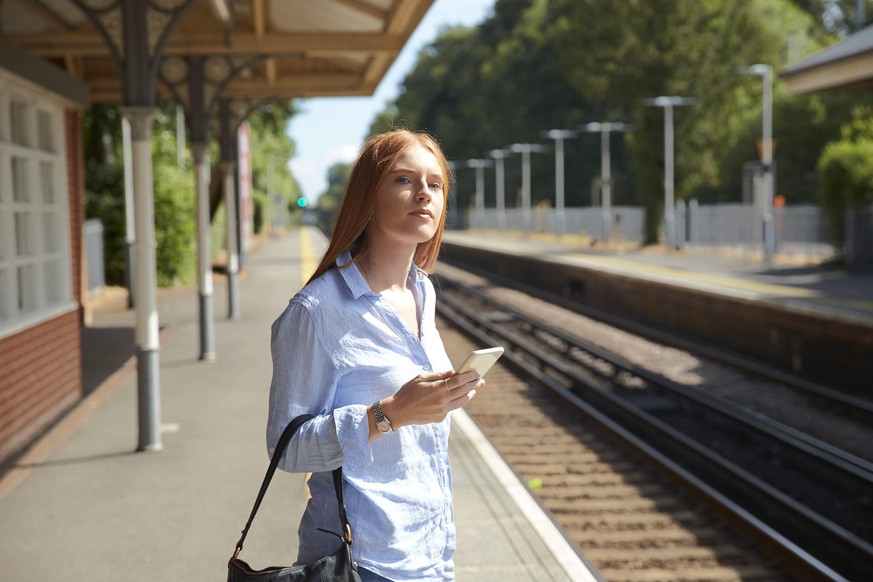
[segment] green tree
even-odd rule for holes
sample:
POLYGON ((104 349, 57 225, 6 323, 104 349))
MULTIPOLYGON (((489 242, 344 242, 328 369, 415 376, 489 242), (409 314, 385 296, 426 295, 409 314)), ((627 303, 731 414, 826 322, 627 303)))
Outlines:
POLYGON ((332 165, 327 172, 328 187, 318 198, 316 225, 325 235, 330 236, 335 222, 335 217, 339 210, 351 172, 353 164, 340 162, 332 165))
POLYGON ((663 110, 643 107, 643 100, 662 95, 677 95, 695 98, 694 106, 674 109, 676 197, 681 199, 701 190, 714 189, 719 185, 718 156, 731 143, 738 128, 737 116, 751 100, 749 88, 737 79, 736 68, 759 62, 777 62, 779 43, 767 35, 751 2, 728 2, 720 0, 658 0, 614 3, 608 0, 554 0, 560 8, 555 30, 562 60, 569 79, 581 94, 600 104, 606 116, 632 116, 635 128, 629 143, 641 199, 647 211, 645 241, 655 242, 663 210, 663 110))
MULTIPOLYGON (((381 131, 394 124, 433 132, 451 159, 484 158, 489 150, 517 142, 551 142, 542 136, 543 129, 575 127, 589 121, 623 121, 633 123, 633 133, 611 139, 615 204, 643 204, 647 210, 645 240, 656 241, 663 211, 664 110, 643 105, 643 99, 664 95, 693 96, 695 105, 674 110, 676 198, 695 197, 705 202, 740 200, 743 163, 759 159, 756 145, 761 133, 761 78, 739 74, 738 69, 757 63, 769 63, 777 75, 774 90, 774 131, 779 190, 792 202, 812 201, 816 189, 815 162, 825 143, 834 138, 858 97, 786 95, 777 72, 815 52, 834 39, 819 16, 811 17, 816 0, 798 3, 787 0, 623 0, 497 0, 493 15, 476 28, 448 28, 420 54, 417 64, 404 81, 402 93, 374 121, 372 131, 381 131)), ((600 150, 598 136, 582 135, 565 143, 568 205, 587 205, 593 179, 599 175, 600 150)), ((533 201, 552 199, 554 180, 554 155, 545 154, 532 157, 533 201)), ((474 171, 462 169, 456 173, 459 207, 468 207, 474 191, 474 171)), ((506 160, 507 203, 511 206, 520 186, 520 164, 516 156, 506 160)), ((492 172, 486 178, 486 205, 493 205, 492 172)))
MULTIPOLYGON (((818 26, 829 34, 843 36, 857 30, 857 0, 791 0, 797 7, 811 15, 818 26)), ((862 26, 870 22, 873 8, 873 0, 863 0, 864 16, 862 26)))
MULTIPOLYGON (((153 162, 153 187, 155 222, 160 227, 155 229, 157 274, 158 285, 165 286, 192 281, 195 275, 194 216, 194 195, 193 178, 190 166, 178 167, 176 153, 175 116, 173 106, 163 106, 153 126, 152 144, 153 162)), ((85 114, 86 162, 86 217, 100 219, 104 228, 104 255, 107 284, 123 285, 126 268, 125 257, 125 238, 126 232, 123 157, 121 153, 120 124, 121 118, 116 107, 97 105, 85 114)))
MULTIPOLYGON (((547 0, 498 0, 492 16, 476 28, 455 27, 444 30, 432 44, 422 51, 415 67, 404 80, 402 94, 377 119, 372 130, 383 130, 390 124, 429 131, 439 139, 448 156, 456 160, 487 157, 487 151, 519 142, 539 141, 541 132, 554 128, 572 128, 583 122, 592 120, 588 104, 567 81, 561 68, 555 44, 549 33, 553 18, 547 0)), ((587 202, 587 184, 597 162, 597 140, 582 140, 566 143, 568 202, 581 204, 584 196, 587 202)), ((533 201, 553 197, 554 160, 551 154, 533 156, 532 171, 534 184, 533 201)), ((461 170, 456 173, 459 208, 468 207, 475 189, 473 171, 461 170)), ((520 162, 514 156, 506 161, 506 183, 508 200, 511 205, 520 189, 520 162)), ((492 178, 486 181, 486 203, 493 204, 492 178)))
POLYGON ((865 106, 856 108, 853 112, 853 120, 842 129, 841 138, 830 143, 826 146, 818 162, 817 169, 820 179, 820 187, 819 194, 822 207, 826 213, 833 228, 835 247, 839 249, 845 235, 845 210, 866 206, 873 204, 873 108, 865 106))
MULTIPOLYGON (((287 133, 287 127, 292 116, 298 112, 295 102, 289 101, 268 105, 254 112, 249 116, 248 121, 251 131, 251 154, 252 191, 255 215, 261 219, 256 221, 256 226, 268 225, 274 217, 284 219, 288 217, 289 202, 294 201, 302 194, 299 184, 291 172, 289 163, 296 150, 296 145, 287 133), (279 198, 279 202, 270 199, 270 194, 279 198), (281 217, 276 213, 282 213, 281 217)), ((258 227, 254 232, 261 232, 258 227)))

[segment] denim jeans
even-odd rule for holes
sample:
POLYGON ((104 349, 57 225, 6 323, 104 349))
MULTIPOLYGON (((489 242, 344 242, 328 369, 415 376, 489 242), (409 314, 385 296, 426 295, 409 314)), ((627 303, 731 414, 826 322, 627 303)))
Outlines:
POLYGON ((390 580, 377 574, 363 568, 359 566, 358 571, 362 582, 390 582, 390 580))

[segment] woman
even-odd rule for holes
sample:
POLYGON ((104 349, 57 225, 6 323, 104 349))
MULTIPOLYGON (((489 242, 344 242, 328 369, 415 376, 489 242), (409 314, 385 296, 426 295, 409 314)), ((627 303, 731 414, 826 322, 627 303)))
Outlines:
POLYGON ((309 563, 338 549, 341 541, 328 532, 341 532, 330 470, 343 465, 345 503, 354 538, 353 553, 363 580, 454 580, 455 533, 447 449, 449 429, 448 412, 466 405, 485 383, 476 373, 454 374, 435 325, 434 289, 426 274, 434 268, 443 231, 450 176, 447 162, 436 141, 425 135, 400 129, 368 139, 351 173, 332 239, 316 272, 272 326, 273 371, 267 437, 270 454, 289 420, 303 413, 315 415, 296 434, 280 466, 292 472, 313 472, 309 482, 311 496, 300 524, 298 563, 309 563))

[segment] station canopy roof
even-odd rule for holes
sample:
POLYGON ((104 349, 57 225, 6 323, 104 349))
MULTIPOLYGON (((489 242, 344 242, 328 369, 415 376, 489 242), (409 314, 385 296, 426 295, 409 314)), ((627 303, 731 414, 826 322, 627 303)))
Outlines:
MULTIPOLYGON (((197 0, 181 19, 164 48, 164 58, 193 55, 226 57, 236 63, 248 62, 224 89, 223 96, 232 99, 255 99, 330 96, 362 96, 371 95, 434 0, 197 0)), ((0 32, 18 47, 53 63, 89 86, 92 103, 123 101, 115 63, 109 45, 90 19, 70 0, 0 0, 0 32)), ((99 9, 120 10, 117 0, 85 0, 85 4, 99 9)), ((173 100, 169 90, 159 82, 157 100, 173 100)), ((158 5, 180 5, 180 0, 135 0, 158 5)))
POLYGON ((873 89, 873 26, 869 26, 849 36, 843 41, 826 49, 787 69, 780 74, 786 82, 788 91, 795 94, 822 91, 868 91, 873 89))

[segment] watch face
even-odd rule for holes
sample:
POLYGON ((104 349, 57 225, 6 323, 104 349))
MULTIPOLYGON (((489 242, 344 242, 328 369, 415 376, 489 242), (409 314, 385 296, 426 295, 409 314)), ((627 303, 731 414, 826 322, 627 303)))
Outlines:
POLYGON ((392 426, 391 426, 390 422, 385 419, 376 423, 378 430, 383 433, 388 433, 393 432, 392 426))

